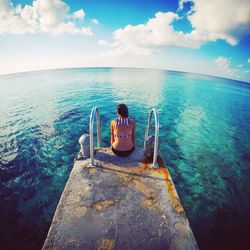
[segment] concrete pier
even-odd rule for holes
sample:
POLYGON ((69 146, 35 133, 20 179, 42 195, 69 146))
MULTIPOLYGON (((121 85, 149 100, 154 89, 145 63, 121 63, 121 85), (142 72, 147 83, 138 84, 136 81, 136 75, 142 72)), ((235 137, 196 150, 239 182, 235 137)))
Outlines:
POLYGON ((89 168, 89 159, 76 160, 58 205, 44 245, 43 249, 134 249, 198 249, 195 239, 168 170, 164 167, 162 162, 160 169, 152 169, 143 158, 142 150, 136 150, 129 157, 123 158, 116 157, 108 148, 102 148, 97 150, 95 156, 96 168, 89 168))

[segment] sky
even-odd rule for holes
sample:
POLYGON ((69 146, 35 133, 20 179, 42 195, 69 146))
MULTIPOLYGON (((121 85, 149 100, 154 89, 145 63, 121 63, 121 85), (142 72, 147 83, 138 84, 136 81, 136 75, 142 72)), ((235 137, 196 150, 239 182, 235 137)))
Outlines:
POLYGON ((162 69, 189 72, 212 75, 250 82, 250 0, 167 0, 163 1, 157 0, 77 0, 73 1, 67 0, 0 0, 0 74, 5 74, 28 71, 46 69, 84 67, 129 67, 162 69))

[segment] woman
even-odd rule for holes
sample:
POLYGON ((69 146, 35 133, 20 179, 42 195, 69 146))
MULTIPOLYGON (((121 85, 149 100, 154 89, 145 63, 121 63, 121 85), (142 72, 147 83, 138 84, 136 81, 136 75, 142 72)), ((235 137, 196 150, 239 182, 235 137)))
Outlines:
POLYGON ((135 144, 134 139, 136 122, 128 118, 128 109, 126 105, 124 104, 119 104, 117 107, 118 118, 116 120, 112 120, 110 125, 111 133, 111 148, 114 154, 115 154, 120 157, 125 157, 132 153, 134 149, 135 144))

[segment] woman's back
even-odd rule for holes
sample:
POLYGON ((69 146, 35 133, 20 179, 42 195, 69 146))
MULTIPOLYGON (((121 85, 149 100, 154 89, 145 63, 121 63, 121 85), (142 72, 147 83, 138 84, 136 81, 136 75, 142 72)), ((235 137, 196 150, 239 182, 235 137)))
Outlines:
POLYGON ((120 117, 115 120, 111 120, 111 143, 112 147, 116 150, 123 151, 131 150, 134 146, 134 139, 135 123, 134 121, 129 119, 130 118, 124 118, 120 117))

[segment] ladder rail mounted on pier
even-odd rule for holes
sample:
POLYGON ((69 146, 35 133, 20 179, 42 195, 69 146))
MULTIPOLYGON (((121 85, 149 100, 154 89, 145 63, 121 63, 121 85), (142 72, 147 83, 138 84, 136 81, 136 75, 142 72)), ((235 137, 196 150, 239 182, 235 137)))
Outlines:
POLYGON ((97 131, 97 136, 98 148, 102 147, 101 146, 102 137, 101 136, 101 131, 100 116, 98 107, 94 106, 91 111, 89 125, 90 143, 90 165, 91 167, 95 167, 94 158, 94 117, 96 113, 97 131))
POLYGON ((154 168, 158 168, 159 166, 157 162, 158 151, 159 145, 159 128, 160 124, 159 123, 159 119, 158 112, 154 108, 150 111, 148 119, 148 123, 146 129, 144 143, 144 150, 146 147, 146 142, 149 135, 150 130, 150 126, 151 122, 152 114, 154 114, 155 124, 155 134, 154 147, 153 160, 152 167, 154 168))

